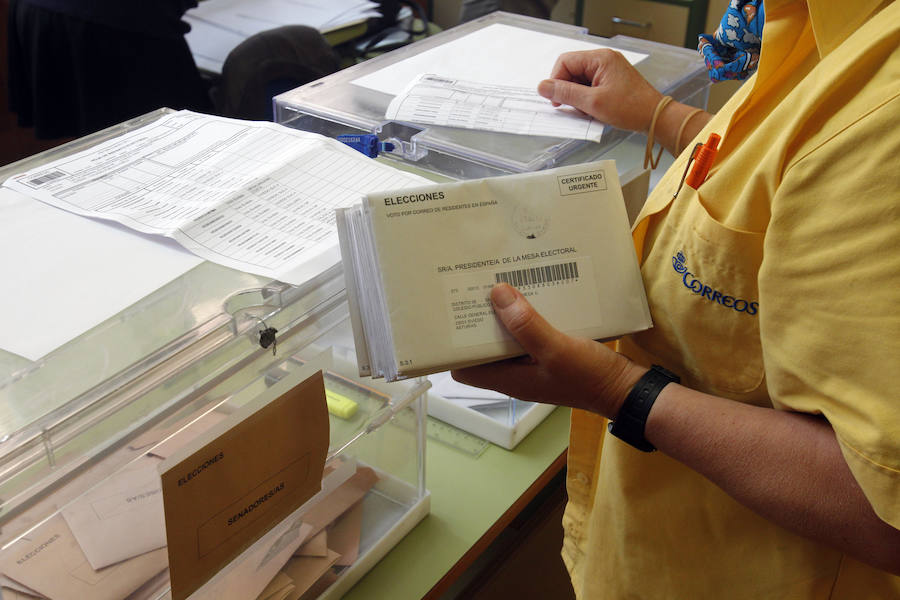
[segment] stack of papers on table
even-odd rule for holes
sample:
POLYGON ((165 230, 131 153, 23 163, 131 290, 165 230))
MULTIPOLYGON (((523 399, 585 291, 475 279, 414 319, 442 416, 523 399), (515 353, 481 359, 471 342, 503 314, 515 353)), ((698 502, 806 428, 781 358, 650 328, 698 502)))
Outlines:
POLYGON ((183 19, 191 25, 191 31, 185 36, 198 67, 220 73, 225 59, 231 50, 247 38, 257 33, 286 25, 307 25, 324 33, 381 16, 378 3, 368 0, 205 0, 197 7, 188 11, 183 19))

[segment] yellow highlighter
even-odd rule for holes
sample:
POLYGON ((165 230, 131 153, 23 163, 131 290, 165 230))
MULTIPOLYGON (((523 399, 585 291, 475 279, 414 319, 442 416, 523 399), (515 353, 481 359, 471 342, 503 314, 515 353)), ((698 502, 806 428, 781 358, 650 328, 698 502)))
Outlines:
POLYGON ((340 418, 347 419, 351 418, 356 412, 358 408, 358 403, 343 395, 326 389, 326 400, 328 412, 340 418))

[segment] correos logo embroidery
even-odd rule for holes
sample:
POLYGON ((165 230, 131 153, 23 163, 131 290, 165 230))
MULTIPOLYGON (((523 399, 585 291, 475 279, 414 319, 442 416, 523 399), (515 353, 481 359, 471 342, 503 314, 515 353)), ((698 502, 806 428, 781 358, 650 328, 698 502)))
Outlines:
POLYGON ((733 310, 751 315, 757 315, 759 306, 758 302, 733 297, 713 288, 696 278, 688 269, 684 253, 680 251, 672 259, 674 270, 681 275, 684 286, 696 294, 733 310))

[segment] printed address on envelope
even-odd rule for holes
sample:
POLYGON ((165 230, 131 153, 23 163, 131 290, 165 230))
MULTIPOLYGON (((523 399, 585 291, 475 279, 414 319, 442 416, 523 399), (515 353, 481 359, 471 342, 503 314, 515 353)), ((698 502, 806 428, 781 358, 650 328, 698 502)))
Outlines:
POLYGON ((446 274, 444 280, 449 310, 452 316, 451 333, 454 346, 471 346, 490 342, 498 336, 511 337, 494 314, 489 297, 490 291, 495 283, 506 282, 516 287, 536 307, 544 307, 543 316, 557 327, 563 329, 579 327, 587 322, 594 326, 602 325, 603 317, 597 306, 593 270, 590 257, 582 256, 568 260, 546 261, 545 256, 563 256, 577 252, 574 247, 561 248, 454 265, 452 274, 446 274))

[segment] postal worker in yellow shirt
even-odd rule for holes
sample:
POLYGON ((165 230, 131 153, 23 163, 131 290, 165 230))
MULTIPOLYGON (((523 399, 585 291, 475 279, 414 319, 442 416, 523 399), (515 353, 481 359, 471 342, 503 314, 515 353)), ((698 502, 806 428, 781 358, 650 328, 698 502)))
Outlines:
POLYGON ((900 53, 900 1, 765 0, 765 29, 757 71, 715 117, 664 99, 616 54, 603 50, 563 55, 539 92, 556 103, 575 106, 615 126, 646 131, 655 117, 655 139, 675 153, 719 134, 718 154, 698 189, 679 185, 691 152, 685 149, 652 192, 634 226, 634 238, 654 323, 653 329, 620 340, 616 352, 594 341, 566 336, 546 322, 517 290, 500 283, 490 295, 497 316, 531 356, 456 371, 453 376, 464 383, 500 390, 518 398, 572 406, 563 554, 578 598, 854 599, 900 598, 900 53))

